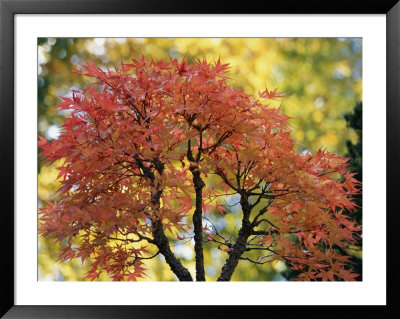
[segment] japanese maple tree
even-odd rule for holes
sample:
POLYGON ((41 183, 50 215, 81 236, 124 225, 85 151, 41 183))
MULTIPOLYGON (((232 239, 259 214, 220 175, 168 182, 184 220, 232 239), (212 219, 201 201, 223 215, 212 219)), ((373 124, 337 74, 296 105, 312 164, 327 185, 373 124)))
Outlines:
POLYGON ((349 258, 344 252, 346 247, 356 242, 361 229, 350 217, 356 206, 351 196, 359 192, 359 183, 348 169, 347 159, 320 149, 314 156, 309 152, 297 153, 287 117, 269 103, 285 96, 274 90, 265 90, 255 97, 233 88, 226 77, 228 64, 199 60, 188 66, 184 60, 154 61, 143 58, 106 71, 88 62, 75 72, 95 79, 84 91, 72 91, 72 97, 63 98, 57 109, 68 111, 59 139, 49 141, 39 135, 39 147, 43 150, 41 154, 48 163, 63 159, 58 178, 61 184, 56 202, 46 202, 39 212, 39 231, 42 236, 52 236, 64 245, 58 259, 65 261, 73 258, 88 259, 91 265, 86 277, 94 280, 104 271, 114 280, 137 280, 146 274, 146 261, 161 253, 178 280, 191 281, 194 277, 171 250, 171 242, 193 237, 197 281, 205 281, 203 245, 218 245, 226 254, 226 261, 219 274, 218 281, 229 281, 239 262, 261 264, 282 260, 299 273, 297 280, 353 280, 358 276, 348 268, 349 258), (207 220, 205 213, 226 214, 225 198, 234 195, 238 196, 241 209, 241 227, 233 238, 207 220), (249 257, 249 252, 259 252, 256 259, 249 257), (72 245, 73 237, 79 238, 79 245, 72 245), (211 175, 217 183, 207 183, 211 175))

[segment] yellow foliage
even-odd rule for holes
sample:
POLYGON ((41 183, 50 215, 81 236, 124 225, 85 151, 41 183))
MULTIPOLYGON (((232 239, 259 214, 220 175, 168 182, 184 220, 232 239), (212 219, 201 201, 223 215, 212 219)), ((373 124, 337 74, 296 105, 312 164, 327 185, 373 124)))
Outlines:
POLYGON ((44 200, 50 200, 54 199, 55 192, 56 192, 60 185, 60 184, 56 179, 58 175, 59 171, 58 172, 57 167, 61 166, 63 162, 58 161, 48 166, 44 166, 42 167, 38 176, 38 195, 39 199, 44 200))

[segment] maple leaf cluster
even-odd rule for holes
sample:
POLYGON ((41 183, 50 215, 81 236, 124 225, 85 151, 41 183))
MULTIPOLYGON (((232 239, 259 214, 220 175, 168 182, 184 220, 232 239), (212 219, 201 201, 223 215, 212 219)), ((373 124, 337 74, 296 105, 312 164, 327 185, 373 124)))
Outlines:
POLYGON ((39 212, 40 220, 39 232, 43 236, 51 236, 64 245, 59 257, 61 261, 77 258, 90 260, 91 267, 86 277, 94 280, 104 271, 114 280, 136 280, 146 275, 146 261, 161 253, 179 280, 193 280, 191 275, 170 248, 170 239, 194 238, 196 258, 196 280, 204 280, 203 244, 217 244, 226 252, 227 258, 218 280, 229 280, 239 261, 261 264, 281 260, 299 273, 298 280, 353 280, 357 277, 348 266, 349 256, 343 253, 347 246, 356 243, 361 229, 350 217, 356 206, 351 196, 358 193, 360 184, 349 171, 347 159, 320 149, 315 155, 295 152, 295 141, 290 138, 289 117, 268 103, 285 96, 267 88, 258 99, 230 86, 227 77, 228 64, 203 60, 187 65, 185 60, 154 61, 143 58, 107 71, 87 62, 76 72, 96 80, 83 91, 73 91, 71 97, 64 97, 57 107, 68 114, 62 127, 59 139, 49 141, 39 135, 41 154, 48 163, 63 159, 58 178, 61 184, 56 202, 46 202, 39 212), (233 194, 239 195, 242 214, 242 225, 236 237, 229 239, 213 225, 211 230, 204 226, 206 212, 219 211, 222 215, 228 211, 220 200, 233 194), (256 261, 245 254, 255 251, 260 253, 256 261), (211 176, 217 181, 211 186, 204 181, 211 176), (74 237, 79 238, 79 244, 72 245, 74 237), (151 247, 156 247, 156 254, 150 254, 151 247))

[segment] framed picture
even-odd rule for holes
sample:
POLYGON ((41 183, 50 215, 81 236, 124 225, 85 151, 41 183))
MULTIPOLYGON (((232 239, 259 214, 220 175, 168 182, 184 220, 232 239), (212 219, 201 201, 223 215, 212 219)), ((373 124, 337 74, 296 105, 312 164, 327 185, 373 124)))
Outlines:
POLYGON ((380 3, 360 1, 334 1, 282 4, 274 3, 224 6, 218 3, 203 3, 198 8, 178 1, 15 1, 1 1, 1 124, 3 199, 4 247, 2 261, 2 314, 6 318, 159 317, 190 316, 262 315, 305 316, 311 312, 352 317, 366 312, 389 318, 399 313, 394 292, 398 279, 393 270, 397 239, 394 229, 397 221, 394 197, 399 156, 397 148, 399 106, 399 26, 400 4, 393 0, 380 3), (131 98, 139 95, 142 86, 154 85, 151 99, 157 100, 158 110, 146 109, 147 92, 141 102, 131 98), (121 146, 141 141, 143 136, 140 158, 121 146), (52 208, 53 191, 63 193, 63 205, 52 208), (74 220, 58 217, 64 208, 75 212, 74 220), (205 110, 190 117, 192 105, 200 105, 205 110), (53 176, 59 169, 63 181, 55 187, 53 176), (55 251, 64 262, 78 256, 79 263, 56 262, 55 251), (56 105, 59 95, 64 99, 58 111, 48 106, 56 105), (50 165, 42 161, 65 160, 64 164, 50 165), (105 158, 116 155, 119 150, 109 170, 105 158), (134 96, 125 92, 135 90, 133 82, 141 84, 134 96), (89 183, 85 182, 99 168, 99 175, 89 183), (102 108, 100 121, 92 104, 102 108), (342 211, 352 211, 355 217, 342 217, 342 211), (56 245, 45 236, 61 237, 56 245), (96 168, 88 159, 96 153, 96 168), (79 201, 93 204, 86 211, 79 201), (363 185, 352 177, 361 174, 363 185), (57 144, 61 135, 70 137, 57 144), (92 77, 92 81, 81 80, 82 76, 92 77), (349 156, 352 171, 346 169, 349 156), (92 268, 84 259, 95 261, 92 268), (69 126, 61 124, 70 116, 69 126), (144 81, 141 72, 151 75, 144 81), (137 201, 126 199, 133 193, 137 201), (97 137, 86 137, 97 130, 97 137), (88 84, 99 81, 97 88, 88 84), (111 206, 113 214, 105 216, 111 206))

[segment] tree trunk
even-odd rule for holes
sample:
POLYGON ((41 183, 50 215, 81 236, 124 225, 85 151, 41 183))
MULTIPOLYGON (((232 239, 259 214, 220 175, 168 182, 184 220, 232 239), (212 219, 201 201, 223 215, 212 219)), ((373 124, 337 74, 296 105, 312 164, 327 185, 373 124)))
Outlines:
POLYGON ((205 184, 200 176, 200 172, 197 167, 191 165, 190 169, 193 175, 193 179, 196 195, 196 207, 193 215, 194 237, 195 244, 196 276, 196 281, 205 281, 204 259, 203 252, 203 238, 202 231, 203 233, 202 224, 202 190, 205 184))
POLYGON ((241 194, 240 202, 242 207, 243 212, 242 225, 241 229, 239 230, 238 237, 235 243, 229 253, 229 256, 225 264, 222 269, 221 274, 217 281, 230 281, 231 278, 239 261, 240 258, 246 249, 247 240, 251 234, 252 228, 250 221, 250 216, 251 208, 248 202, 248 198, 246 194, 241 194))
POLYGON ((162 223, 159 221, 157 221, 153 229, 153 234, 154 238, 153 242, 158 248, 160 252, 165 258, 166 262, 167 262, 171 269, 180 281, 193 281, 192 277, 190 273, 182 264, 176 257, 170 248, 168 239, 165 235, 163 229, 162 223))

